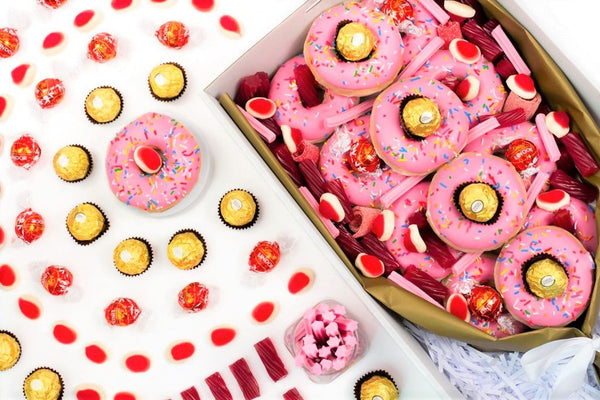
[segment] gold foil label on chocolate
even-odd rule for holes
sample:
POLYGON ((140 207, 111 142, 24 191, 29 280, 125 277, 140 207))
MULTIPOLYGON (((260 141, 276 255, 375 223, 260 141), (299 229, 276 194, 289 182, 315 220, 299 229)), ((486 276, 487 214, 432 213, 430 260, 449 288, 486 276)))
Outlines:
POLYGON ((344 59, 355 62, 367 59, 373 50, 375 43, 375 39, 373 33, 365 25, 355 22, 350 22, 339 29, 336 39, 336 49, 344 59))
POLYGON ((374 376, 362 383, 360 389, 360 400, 394 400, 398 398, 398 391, 393 383, 387 378, 379 376, 374 376))
POLYGON ((425 138, 432 134, 441 126, 442 118, 438 108, 437 104, 430 99, 425 97, 418 97, 408 101, 403 107, 401 111, 401 116, 404 126, 408 131, 408 133, 421 138, 425 138))
POLYGON ((544 258, 531 264, 527 270, 525 278, 531 292, 538 297, 548 299, 558 297, 564 294, 568 284, 568 277, 562 265, 556 261, 550 258, 544 258))
POLYGON ((499 202, 497 194, 495 190, 487 184, 481 183, 474 183, 468 185, 461 190, 459 196, 459 205, 464 216, 470 220, 483 223, 490 221, 496 214, 498 210, 499 202))

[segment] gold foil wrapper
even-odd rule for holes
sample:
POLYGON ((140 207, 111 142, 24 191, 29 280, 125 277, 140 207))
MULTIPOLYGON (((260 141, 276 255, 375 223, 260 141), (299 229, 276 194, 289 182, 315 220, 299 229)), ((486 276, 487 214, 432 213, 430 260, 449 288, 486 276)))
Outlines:
POLYGON ((122 106, 122 102, 121 98, 115 89, 108 87, 100 87, 93 90, 88 95, 85 101, 85 109, 88 116, 95 121, 99 123, 106 123, 115 120, 121 112, 122 106))
POLYGON ((170 99, 178 97, 184 89, 186 84, 183 69, 172 63, 167 63, 156 66, 151 72, 149 78, 149 83, 152 93, 157 97, 161 99, 170 99))
POLYGON ((257 209, 256 203, 252 195, 245 191, 241 190, 232 190, 224 195, 220 204, 220 213, 225 223, 238 227, 243 226, 252 222, 256 215, 257 209))
POLYGON ((495 215, 498 209, 499 201, 496 191, 488 185, 483 183, 472 183, 463 188, 459 195, 459 205, 465 217, 473 221, 484 223, 490 221, 495 215))
POLYGON ((562 265, 553 259, 545 258, 531 264, 526 273, 526 281, 531 292, 540 298, 549 299, 561 296, 566 290, 568 283, 568 277, 562 265))
POLYGON ((31 400, 57 400, 61 397, 62 389, 62 383, 58 374, 50 369, 44 368, 39 368, 34 371, 25 379, 23 388, 26 399, 31 400))
POLYGON ((376 399, 387 400, 397 400, 399 395, 398 391, 393 383, 387 378, 379 376, 374 376, 361 384, 360 391, 360 400, 372 400, 376 399))
POLYGON ((150 264, 151 256, 147 244, 140 240, 131 238, 120 242, 114 250, 113 255, 114 266, 121 272, 127 275, 136 275, 140 274, 146 270, 150 264))
POLYGON ((336 49, 342 56, 344 58, 349 61, 360 61, 369 57, 375 45, 375 39, 373 33, 365 25, 355 22, 350 22, 339 29, 336 39, 336 49))
POLYGON ((53 159, 53 166, 57 176, 66 181, 72 182, 80 180, 86 177, 90 168, 90 159, 88 154, 85 150, 78 146, 66 146, 57 151, 53 159))
POLYGON ((168 244, 167 253, 169 259, 172 264, 179 269, 186 270, 192 269, 199 265, 203 260, 205 253, 205 247, 203 243, 194 232, 183 232, 175 235, 168 244))
POLYGON ((402 119, 405 127, 410 134, 423 138, 427 137, 436 131, 441 126, 442 118, 436 103, 430 99, 425 97, 419 97, 409 100, 402 109, 402 119))
POLYGON ((71 210, 67 218, 67 226, 71 234, 76 240, 84 242, 93 240, 101 234, 104 230, 106 221, 103 214, 97 207, 92 204, 86 203, 81 203, 71 210))
POLYGON ((14 366, 20 357, 21 351, 21 347, 18 341, 13 336, 9 334, 4 332, 0 332, 0 371, 8 370, 14 366))

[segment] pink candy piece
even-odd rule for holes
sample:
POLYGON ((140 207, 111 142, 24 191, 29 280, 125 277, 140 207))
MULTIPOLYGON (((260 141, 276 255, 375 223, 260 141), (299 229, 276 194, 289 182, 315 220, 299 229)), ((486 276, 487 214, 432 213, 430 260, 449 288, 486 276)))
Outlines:
POLYGON ((456 263, 451 267, 454 275, 457 276, 461 275, 469 266, 476 262, 479 257, 483 254, 480 252, 475 253, 466 253, 456 261, 456 263))
POLYGON ((399 76, 400 79, 404 79, 412 76, 434 55, 437 51, 443 47, 445 43, 444 40, 437 36, 428 42, 428 43, 422 50, 401 72, 399 76))
POLYGON ((434 0, 420 0, 420 4, 428 11, 438 20, 440 24, 445 24, 450 18, 450 17, 443 8, 438 5, 434 0))
POLYGON ((394 271, 387 278, 403 289, 427 301, 441 309, 445 309, 443 307, 410 281, 406 280, 403 276, 398 273, 394 271))
POLYGON ((491 35, 497 42, 504 52, 506 56, 512 64, 518 73, 522 74, 531 75, 531 71, 530 70, 500 25, 492 30, 491 35))
POLYGON ((535 119, 535 122, 543 144, 548 155, 551 161, 555 162, 559 160, 561 156, 561 154, 555 139, 554 135, 549 132, 547 128, 545 114, 538 114, 535 119))
POLYGON ((339 235, 339 231, 331 221, 320 216, 319 211, 319 205, 318 203, 311 193, 306 187, 303 186, 298 189, 304 197, 311 206, 319 216, 319 217, 333 238, 335 238, 339 235))
POLYGON ((425 178, 424 174, 423 176, 412 176, 408 177, 389 191, 380 197, 380 201, 383 208, 386 209, 388 208, 399 198, 425 178))
POLYGON ((325 127, 334 128, 342 125, 359 117, 363 114, 371 110, 373 106, 375 99, 370 99, 363 102, 357 105, 335 115, 325 119, 325 127))
POLYGON ((528 214, 536 199, 546 186, 547 181, 549 178, 549 174, 544 171, 539 171, 536 175, 532 183, 527 191, 527 195, 525 212, 528 214))
POLYGON ((480 138, 480 137, 484 135, 490 131, 499 127, 500 125, 498 121, 493 117, 491 117, 480 123, 469 130, 468 137, 468 143, 480 138))
POLYGON ((269 129, 240 106, 238 104, 237 106, 240 111, 244 116, 252 127, 256 130, 258 134, 269 143, 272 143, 276 139, 276 135, 269 129))

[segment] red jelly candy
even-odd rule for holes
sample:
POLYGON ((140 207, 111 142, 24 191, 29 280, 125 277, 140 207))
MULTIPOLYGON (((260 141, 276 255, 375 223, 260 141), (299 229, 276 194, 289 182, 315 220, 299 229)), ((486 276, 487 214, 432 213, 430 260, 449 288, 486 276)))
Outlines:
POLYGON ((233 17, 229 15, 222 15, 219 20, 219 25, 222 31, 228 36, 233 37, 237 37, 241 36, 241 28, 239 22, 233 17))
POLYGON ((58 49, 66 40, 64 34, 61 32, 50 32, 44 39, 42 46, 43 50, 52 52, 53 50, 57 51, 58 49))
POLYGON ((190 33, 188 28, 182 23, 177 21, 168 21, 160 26, 158 30, 155 33, 155 37, 156 36, 160 43, 167 47, 175 49, 180 49, 188 43, 190 37, 190 33))
POLYGON ((269 322, 274 318, 278 311, 278 307, 276 303, 270 301, 266 301, 258 304, 254 307, 251 313, 252 319, 257 323, 261 324, 265 324, 269 322))
POLYGON ((198 282, 192 282, 184 287, 178 294, 178 302, 181 307, 185 310, 191 312, 197 312, 203 310, 207 307, 208 303, 209 289, 204 285, 198 282))
POLYGON ((538 150, 532 142, 524 139, 514 139, 509 145, 505 154, 506 159, 514 166, 516 170, 520 172, 536 166, 538 161, 538 150))
POLYGON ((18 167, 24 168, 28 170, 39 161, 41 154, 41 148, 35 139, 31 136, 26 134, 22 136, 13 142, 10 152, 11 161, 18 167))
POLYGON ((118 42, 115 36, 105 32, 94 35, 88 45, 88 51, 87 55, 89 59, 99 63, 104 63, 111 60, 117 56, 117 48, 118 42))
POLYGON ((57 323, 53 329, 53 335, 58 342, 64 344, 71 344, 75 342, 77 338, 77 334, 75 330, 64 323, 57 323))
POLYGON ((46 291, 52 295, 57 296, 66 294, 73 281, 73 275, 66 267, 52 265, 46 268, 41 277, 41 282, 46 291))
POLYGON ((39 213, 35 212, 28 208, 20 213, 17 217, 15 223, 15 232, 18 238, 29 244, 41 237, 44 231, 45 227, 44 219, 39 213))
POLYGON ((68 1, 66 0, 37 0, 38 4, 42 5, 47 8, 56 9, 60 7, 68 1))
POLYGON ((65 93, 65 88, 63 83, 60 79, 53 78, 42 79, 36 86, 35 91, 35 97, 38 104, 41 108, 46 109, 52 108, 59 104, 63 100, 65 93))
POLYGON ((214 0, 192 0, 192 5, 198 10, 203 12, 207 12, 213 9, 214 5, 214 0))
POLYGON ((108 324, 114 326, 127 326, 133 324, 137 319, 141 313, 141 310, 135 301, 129 298, 118 298, 108 305, 108 306, 105 310, 105 318, 108 324))
POLYGON ((4 288, 9 289, 13 287, 17 282, 17 275, 15 271, 11 266, 7 264, 2 264, 4 265, 0 265, 0 285, 4 288))
POLYGON ((137 398, 133 393, 125 392, 119 392, 114 395, 114 400, 137 400, 137 398))
POLYGON ((277 242, 260 241, 254 248, 249 257, 248 263, 252 272, 269 272, 276 267, 280 259, 280 249, 277 242))
POLYGON ((575 225, 571 213, 568 209, 564 208, 556 211, 553 216, 553 225, 560 227, 568 231, 569 233, 574 234, 576 230, 575 229, 575 225))
POLYGON ((473 287, 468 302, 469 308, 472 313, 483 319, 490 320, 499 317, 503 309, 501 296, 493 287, 485 285, 478 285, 473 287))
POLYGON ((235 338, 236 334, 236 330, 232 328, 228 327, 217 328, 212 330, 210 335, 211 341, 215 346, 220 347, 228 344, 235 338))
POLYGON ((124 363, 127 369, 134 373, 141 373, 145 372, 149 370, 151 365, 151 359, 145 355, 141 354, 133 354, 125 357, 124 363))
POLYGON ((186 341, 178 342, 174 344, 170 347, 168 352, 168 356, 171 360, 175 362, 179 362, 187 359, 191 357, 195 352, 195 347, 193 343, 186 341))
POLYGON ((314 274, 312 270, 306 269, 302 269, 295 272, 290 278, 288 282, 288 291, 292 294, 298 294, 303 292, 307 290, 312 285, 314 278, 314 274))
POLYGON ((42 309, 41 310, 41 305, 37 299, 32 296, 23 296, 18 299, 18 305, 20 310, 25 317, 34 320, 40 317, 42 309))
POLYGON ((268 97, 270 86, 269 75, 265 72, 262 71, 245 77, 241 79, 235 98, 235 102, 242 107, 245 107, 246 102, 252 98, 257 97, 268 97))
POLYGON ((102 400, 105 398, 103 392, 101 388, 85 385, 79 387, 75 389, 75 396, 77 400, 102 400))
POLYGON ((87 358, 92 362, 97 364, 101 364, 105 362, 108 358, 107 354, 103 347, 97 344, 91 344, 86 346, 84 351, 87 358))
POLYGON ((346 155, 348 163, 353 170, 359 173, 370 173, 377 170, 381 161, 376 152, 372 144, 368 140, 362 139, 352 141, 350 148, 346 155))
POLYGON ((18 37, 15 29, 11 28, 0 28, 0 58, 7 58, 13 56, 18 50, 20 45, 20 41, 18 37))

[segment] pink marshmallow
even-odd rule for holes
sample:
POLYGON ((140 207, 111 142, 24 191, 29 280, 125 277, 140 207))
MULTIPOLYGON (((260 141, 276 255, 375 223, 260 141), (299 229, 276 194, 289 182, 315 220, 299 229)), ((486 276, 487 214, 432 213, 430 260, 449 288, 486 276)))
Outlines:
POLYGON ((327 336, 331 337, 335 336, 339 334, 338 325, 336 322, 331 322, 326 326, 325 331, 327 335, 327 336))

